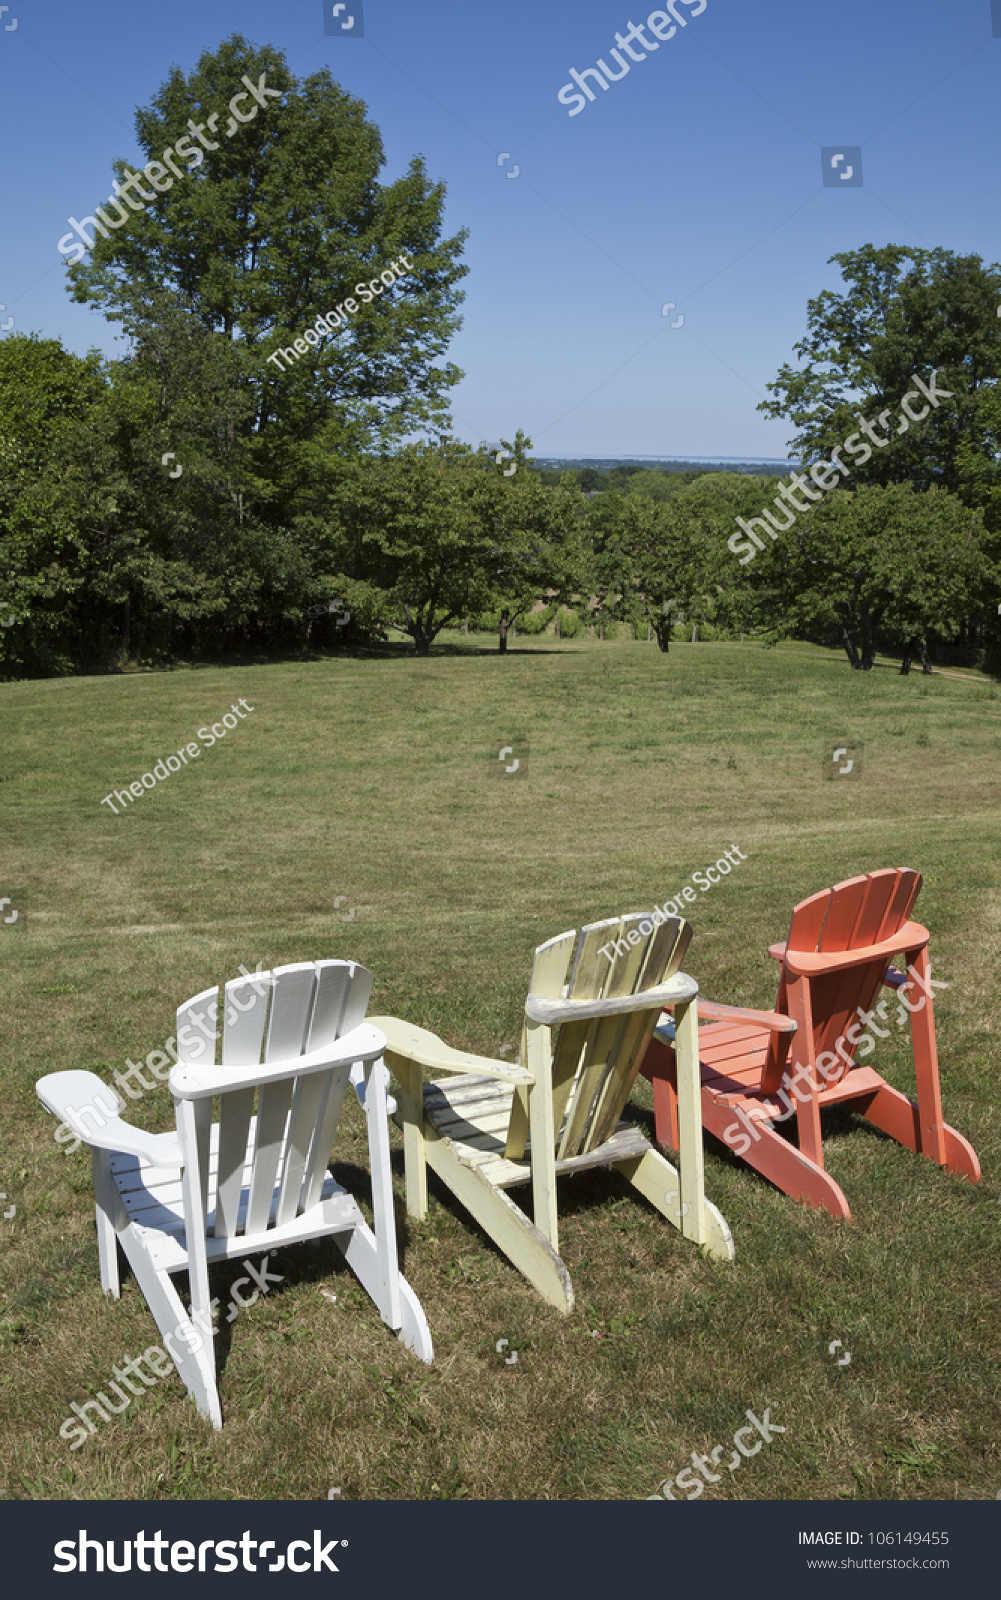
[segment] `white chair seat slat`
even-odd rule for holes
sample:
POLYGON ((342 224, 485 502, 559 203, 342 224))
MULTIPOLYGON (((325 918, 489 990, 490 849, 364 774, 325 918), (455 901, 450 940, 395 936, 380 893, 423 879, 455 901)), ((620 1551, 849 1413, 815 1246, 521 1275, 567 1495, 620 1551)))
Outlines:
MULTIPOLYGON (((329 1176, 323 1185, 317 1206, 279 1229, 271 1229, 261 1238, 244 1236, 208 1241, 207 1254, 210 1263, 233 1259, 252 1258, 255 1253, 354 1228, 363 1221, 362 1214, 353 1197, 329 1176)), ((187 1253, 182 1232, 137 1225, 136 1234, 145 1234, 150 1257, 158 1271, 172 1272, 183 1270, 187 1265, 187 1253)))

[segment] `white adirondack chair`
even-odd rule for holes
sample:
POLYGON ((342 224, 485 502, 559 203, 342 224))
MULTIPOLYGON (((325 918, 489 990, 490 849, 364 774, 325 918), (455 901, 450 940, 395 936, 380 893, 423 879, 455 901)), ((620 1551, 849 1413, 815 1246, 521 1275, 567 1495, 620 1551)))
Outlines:
POLYGON ((388 1138, 383 1034, 364 1018, 373 980, 366 968, 345 961, 317 961, 236 979, 226 984, 221 1063, 214 1065, 218 989, 208 989, 177 1010, 177 1061, 168 1078, 176 1109, 176 1133, 153 1135, 120 1120, 111 1092, 95 1075, 79 1070, 41 1078, 35 1090, 45 1106, 91 1145, 102 1289, 118 1299, 120 1290, 116 1241, 120 1241, 180 1375, 200 1410, 218 1430, 221 1426, 212 1334, 208 1266, 331 1235, 388 1326, 425 1362, 434 1358, 423 1308, 398 1269, 388 1138), (326 1172, 352 1067, 362 1070, 372 1179, 374 1233, 366 1224, 356 1201, 326 1172), (186 1312, 171 1279, 180 1271, 188 1272, 192 1312, 186 1312), (219 1117, 211 1120, 215 1096, 219 1096, 219 1117))
POLYGON ((572 929, 536 949, 519 1063, 491 1060, 450 1048, 431 1032, 391 1017, 372 1019, 387 1039, 386 1061, 403 1086, 399 1119, 404 1130, 408 1211, 418 1219, 427 1214, 427 1165, 442 1179, 505 1254, 551 1304, 568 1313, 574 1307, 573 1287, 558 1252, 557 1175, 613 1164, 687 1238, 721 1260, 733 1259, 733 1241, 723 1216, 705 1197, 696 1013, 697 983, 679 969, 693 931, 684 919, 629 915, 583 928, 579 943, 572 929), (680 1118, 680 1174, 636 1128, 619 1121, 657 1021, 665 1004, 675 1004, 680 1118), (534 1222, 509 1199, 507 1189, 532 1182, 534 1222), (455 1075, 423 1084, 423 1069, 455 1075))

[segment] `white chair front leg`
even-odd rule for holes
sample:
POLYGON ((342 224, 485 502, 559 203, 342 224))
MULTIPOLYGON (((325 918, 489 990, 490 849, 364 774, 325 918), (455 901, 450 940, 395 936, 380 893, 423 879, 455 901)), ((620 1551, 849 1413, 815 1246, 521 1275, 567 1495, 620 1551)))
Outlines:
POLYGON ((364 1066, 364 1104, 368 1129, 374 1228, 377 1245, 379 1278, 383 1296, 377 1303, 384 1321, 395 1331, 402 1326, 402 1316, 387 1115, 387 1088, 389 1073, 380 1057, 364 1066))
POLYGON ((102 1291, 116 1299, 120 1298, 120 1282, 117 1243, 117 1226, 121 1204, 111 1170, 109 1152, 92 1146, 92 1171, 95 1196, 97 1233, 102 1291))

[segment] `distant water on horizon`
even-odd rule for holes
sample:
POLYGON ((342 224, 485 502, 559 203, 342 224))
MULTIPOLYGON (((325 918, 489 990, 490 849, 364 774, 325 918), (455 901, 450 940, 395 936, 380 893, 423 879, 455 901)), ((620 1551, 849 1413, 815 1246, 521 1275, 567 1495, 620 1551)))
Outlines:
POLYGON ((739 465, 758 464, 789 468, 797 468, 802 464, 789 458, 770 458, 762 456, 733 457, 720 455, 709 456, 643 455, 603 456, 589 455, 538 456, 534 458, 538 464, 552 463, 559 464, 570 462, 591 462, 629 464, 640 462, 679 462, 697 464, 732 464, 739 465))

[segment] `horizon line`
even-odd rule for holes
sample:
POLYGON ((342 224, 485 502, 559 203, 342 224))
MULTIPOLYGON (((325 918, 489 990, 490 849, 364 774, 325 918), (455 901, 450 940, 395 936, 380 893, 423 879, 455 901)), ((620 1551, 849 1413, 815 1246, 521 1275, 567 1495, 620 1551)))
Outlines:
POLYGON ((746 464, 755 463, 770 465, 797 467, 802 464, 790 458, 771 458, 763 456, 748 456, 732 457, 720 455, 707 456, 685 455, 598 455, 570 454, 562 455, 533 456, 534 461, 548 460, 557 462, 570 461, 619 461, 623 462, 646 461, 669 461, 711 463, 720 463, 729 462, 746 464))

